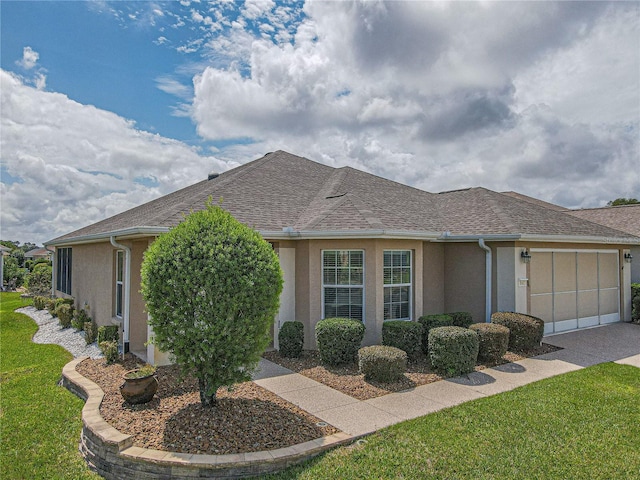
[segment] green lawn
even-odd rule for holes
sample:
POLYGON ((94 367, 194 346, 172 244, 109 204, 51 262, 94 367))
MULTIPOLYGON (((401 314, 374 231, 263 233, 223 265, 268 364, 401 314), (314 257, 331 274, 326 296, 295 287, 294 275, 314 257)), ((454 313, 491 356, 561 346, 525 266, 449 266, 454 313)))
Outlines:
POLYGON ((277 479, 503 479, 640 479, 640 368, 609 363, 596 366, 539 382, 502 394, 474 401, 385 429, 367 438, 365 445, 337 449, 307 463, 268 478, 277 479))
POLYGON ((95 479, 100 478, 89 470, 78 451, 78 445, 81 428, 81 411, 83 402, 62 387, 57 386, 63 366, 73 358, 66 350, 56 345, 41 345, 32 343, 31 338, 37 330, 36 324, 27 316, 12 312, 17 308, 27 305, 17 293, 0 293, 0 479, 95 479))
MULTIPOLYGON (((274 479, 429 479, 640 479, 640 368, 615 364, 604 364, 539 382, 499 395, 474 401, 385 429, 367 438, 366 444, 339 448, 302 465, 270 477, 274 479)), ((24 304, 17 294, 1 293, 0 298, 0 407, 0 479, 99 479, 88 470, 77 449, 81 425, 81 410, 83 402, 57 385, 63 365, 71 359, 70 354, 58 346, 33 344, 30 339, 37 329, 32 319, 12 311, 24 304)))

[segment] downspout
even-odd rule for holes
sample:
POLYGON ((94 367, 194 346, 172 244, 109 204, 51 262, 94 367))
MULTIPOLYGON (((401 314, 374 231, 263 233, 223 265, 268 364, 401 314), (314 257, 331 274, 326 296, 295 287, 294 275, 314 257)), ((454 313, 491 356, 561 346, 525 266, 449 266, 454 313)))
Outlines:
POLYGON ((51 298, 55 297, 55 282, 54 284, 55 277, 55 273, 56 269, 54 266, 56 263, 56 254, 54 250, 50 250, 47 246, 44 246, 45 250, 53 254, 52 257, 52 264, 51 285, 51 298))
POLYGON ((485 322, 489 323, 491 320, 491 313, 492 291, 492 252, 490 248, 486 245, 483 238, 479 238, 478 241, 479 247, 486 251, 485 258, 485 286, 486 284, 485 293, 485 322))
POLYGON ((131 257, 131 252, 130 248, 124 245, 120 244, 115 240, 115 236, 110 236, 110 243, 116 248, 124 250, 125 254, 125 268, 124 291, 124 300, 123 323, 123 355, 129 351, 129 319, 130 303, 131 257))

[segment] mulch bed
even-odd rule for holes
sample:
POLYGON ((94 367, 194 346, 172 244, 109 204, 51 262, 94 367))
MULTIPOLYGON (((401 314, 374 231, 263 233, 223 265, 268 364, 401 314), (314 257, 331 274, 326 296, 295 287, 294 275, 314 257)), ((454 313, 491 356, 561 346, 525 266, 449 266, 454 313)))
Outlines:
MULTIPOLYGON (((428 358, 421 352, 414 361, 409 362, 407 371, 399 382, 391 383, 381 383, 365 381, 364 375, 359 373, 357 363, 336 367, 326 367, 322 365, 318 351, 305 351, 300 358, 289 358, 283 357, 276 351, 266 352, 263 357, 282 366, 328 386, 359 400, 366 400, 441 380, 446 378, 432 371, 428 358)), ((488 368, 559 350, 560 348, 544 343, 532 350, 524 352, 507 352, 499 362, 490 364, 477 364, 474 370, 478 371, 488 368)))
POLYGON ((124 402, 118 388, 123 382, 122 376, 126 371, 137 367, 136 358, 128 354, 125 361, 108 366, 104 359, 96 360, 87 359, 77 366, 77 371, 100 386, 105 394, 100 410, 102 417, 118 431, 134 436, 134 446, 182 453, 205 454, 226 454, 270 450, 289 446, 336 433, 338 429, 331 426, 316 426, 320 420, 252 382, 237 384, 231 392, 221 388, 217 393, 218 402, 215 408, 203 408, 200 403, 197 380, 189 376, 181 381, 177 366, 158 367, 156 375, 159 382, 158 392, 148 404, 130 405, 124 402))

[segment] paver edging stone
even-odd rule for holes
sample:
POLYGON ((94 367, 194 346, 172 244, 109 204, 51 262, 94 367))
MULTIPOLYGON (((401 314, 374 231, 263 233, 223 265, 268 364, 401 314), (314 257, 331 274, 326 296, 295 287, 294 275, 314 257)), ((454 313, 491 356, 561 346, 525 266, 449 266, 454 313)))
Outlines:
POLYGON ((88 357, 80 357, 66 364, 63 368, 61 384, 86 402, 82 411, 83 427, 80 442, 80 451, 91 468, 107 479, 117 479, 134 474, 136 479, 183 478, 240 478, 279 471, 291 465, 302 462, 336 446, 353 442, 357 438, 343 432, 338 433, 299 444, 274 450, 222 455, 187 454, 135 447, 131 436, 118 431, 103 419, 99 410, 104 394, 99 386, 76 371, 76 366, 88 357))

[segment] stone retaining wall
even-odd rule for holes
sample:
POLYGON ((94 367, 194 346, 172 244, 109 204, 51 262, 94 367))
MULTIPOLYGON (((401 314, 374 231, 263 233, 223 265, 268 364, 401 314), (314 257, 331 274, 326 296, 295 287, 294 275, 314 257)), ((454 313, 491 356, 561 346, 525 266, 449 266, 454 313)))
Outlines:
POLYGON ((124 478, 133 478, 137 480, 184 479, 231 479, 244 478, 279 471, 291 465, 302 462, 335 446, 352 442, 354 438, 343 432, 289 447, 266 451, 223 455, 186 454, 140 448, 133 445, 133 440, 131 436, 123 434, 104 421, 100 414, 99 410, 104 394, 100 387, 78 373, 75 366, 85 358, 78 358, 68 363, 63 369, 62 385, 76 395, 86 401, 82 411, 83 426, 80 443, 80 451, 91 468, 108 480, 116 480, 124 478))

